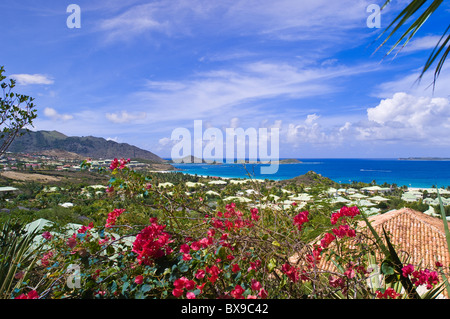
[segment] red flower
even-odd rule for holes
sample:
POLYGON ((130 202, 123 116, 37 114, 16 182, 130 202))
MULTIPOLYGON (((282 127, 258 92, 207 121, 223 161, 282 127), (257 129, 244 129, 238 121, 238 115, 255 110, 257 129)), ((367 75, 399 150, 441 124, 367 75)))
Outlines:
POLYGON ((408 277, 409 274, 413 273, 414 269, 414 266, 410 264, 407 264, 409 265, 403 267, 402 270, 402 274, 404 277, 408 277))
POLYGON ((198 269, 195 275, 195 278, 200 279, 204 278, 205 274, 205 271, 202 269, 198 269))
POLYGON ((281 269, 283 273, 285 273, 294 283, 298 281, 299 280, 299 276, 298 272, 296 268, 287 263, 285 263, 282 267, 281 269))
POLYGON ((376 290, 376 297, 380 299, 395 299, 400 296, 400 294, 396 292, 393 288, 390 287, 386 289, 384 293, 381 293, 381 291, 376 290))
POLYGON ((188 261, 192 259, 192 256, 189 254, 183 254, 182 260, 183 258, 184 261, 188 261))
POLYGON ((257 208, 253 208, 250 210, 251 214, 251 219, 257 221, 259 220, 260 216, 257 214, 259 213, 257 208))
POLYGON ((39 298, 39 294, 34 290, 32 290, 28 292, 28 294, 24 295, 26 294, 21 294, 21 295, 15 298, 16 299, 37 299, 39 298))
POLYGON ((183 289, 181 289, 175 288, 172 292, 173 296, 178 297, 182 296, 183 294, 183 289))
POLYGON ((164 231, 166 225, 158 225, 156 217, 149 220, 152 224, 143 229, 136 237, 135 241, 133 242, 133 246, 132 251, 138 254, 137 258, 140 264, 149 265, 153 265, 153 260, 169 254, 174 250, 168 245, 173 242, 170 235, 164 231))
POLYGON ((113 211, 109 213, 107 219, 105 227, 108 228, 109 228, 114 225, 115 225, 116 221, 116 220, 119 216, 125 212, 125 209, 114 209, 113 211))
POLYGON ((239 285, 236 285, 234 289, 231 292, 231 296, 236 299, 243 299, 243 298, 242 294, 244 293, 244 289, 239 285))
POLYGON ((180 252, 184 253, 186 254, 190 252, 190 246, 187 244, 182 244, 180 247, 180 252))
POLYGON ((329 283, 331 287, 338 288, 338 287, 343 288, 345 284, 345 280, 343 278, 339 277, 330 276, 329 279, 329 283))
POLYGON ((70 248, 74 248, 77 244, 77 242, 75 238, 74 237, 70 237, 66 242, 66 243, 70 248))
POLYGON ((324 237, 321 241, 321 245, 323 248, 327 248, 335 238, 335 236, 334 235, 330 233, 326 233, 324 237))
POLYGON ((196 299, 196 295, 192 292, 187 292, 186 296, 188 300, 189 299, 196 299))
POLYGON ((42 233, 42 237, 47 240, 49 240, 53 237, 52 236, 49 231, 46 231, 42 233))
POLYGON ((135 283, 139 285, 143 283, 143 276, 141 275, 139 275, 135 277, 135 283))
POLYGON ((240 268, 238 264, 233 264, 232 269, 233 272, 235 273, 241 270, 240 269, 240 268))
POLYGON ((309 213, 308 211, 305 211, 301 212, 297 215, 294 218, 294 225, 297 225, 298 229, 301 230, 304 223, 308 222, 309 221, 308 217, 309 213))
POLYGON ((197 251, 202 247, 200 245, 199 242, 193 242, 190 247, 192 250, 197 251))
POLYGON ((262 287, 261 283, 255 279, 253 278, 251 281, 251 289, 255 291, 259 291, 262 287))
POLYGON ((355 231, 352 229, 350 229, 349 225, 345 224, 344 225, 340 225, 339 228, 335 229, 332 229, 332 231, 338 238, 342 238, 346 236, 351 237, 355 237, 356 235, 355 231))
POLYGON ((262 299, 266 299, 268 297, 268 293, 263 287, 258 294, 262 299))

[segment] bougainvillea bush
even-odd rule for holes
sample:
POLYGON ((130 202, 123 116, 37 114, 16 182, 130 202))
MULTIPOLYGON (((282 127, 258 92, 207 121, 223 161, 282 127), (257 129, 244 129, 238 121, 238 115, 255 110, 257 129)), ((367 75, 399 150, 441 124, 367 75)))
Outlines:
POLYGON ((329 214, 327 225, 321 225, 321 234, 316 239, 307 237, 317 226, 311 221, 315 218, 311 212, 298 210, 294 202, 290 209, 277 211, 247 207, 232 203, 213 209, 205 203, 202 194, 186 195, 182 188, 176 186, 169 191, 152 184, 151 178, 128 168, 126 159, 112 161, 110 169, 112 177, 108 186, 110 208, 102 224, 91 224, 58 232, 46 231, 39 235, 41 246, 37 262, 29 278, 11 292, 10 298, 140 298, 227 299, 348 298, 407 298, 420 297, 414 288, 423 285, 434 293, 441 290, 437 270, 419 269, 398 262, 389 242, 385 245, 364 226, 364 217, 357 207, 344 207, 329 214), (147 213, 144 224, 134 223, 133 207, 139 207, 147 213), (383 278, 377 285, 371 284, 374 275, 383 278))

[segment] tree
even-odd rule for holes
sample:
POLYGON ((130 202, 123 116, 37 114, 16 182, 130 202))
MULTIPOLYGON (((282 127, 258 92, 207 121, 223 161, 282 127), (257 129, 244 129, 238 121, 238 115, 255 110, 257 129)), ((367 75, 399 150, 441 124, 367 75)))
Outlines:
POLYGON ((5 71, 3 66, 0 66, 0 81, 3 94, 0 98, 0 145, 0 156, 4 154, 7 149, 16 137, 24 134, 24 128, 28 125, 32 125, 33 120, 37 117, 35 106, 33 103, 34 98, 17 93, 13 93, 12 90, 15 86, 16 82, 13 78, 8 82, 1 82, 7 78, 3 74, 5 71))
MULTIPOLYGON (((441 5, 444 0, 434 0, 429 3, 428 7, 423 8, 427 0, 412 0, 388 26, 377 39, 377 40, 391 30, 384 41, 380 45, 377 50, 381 47, 398 32, 401 27, 406 25, 415 14, 423 10, 421 14, 416 18, 390 49, 387 54, 390 54, 403 40, 402 48, 409 42, 428 19, 441 5)), ((447 27, 443 26, 445 29, 441 37, 430 55, 423 68, 419 77, 419 81, 439 57, 440 57, 435 69, 434 74, 433 86, 435 86, 436 81, 442 69, 444 63, 450 51, 450 23, 447 27)), ((386 0, 386 1, 382 8, 383 10, 392 0, 386 0)))

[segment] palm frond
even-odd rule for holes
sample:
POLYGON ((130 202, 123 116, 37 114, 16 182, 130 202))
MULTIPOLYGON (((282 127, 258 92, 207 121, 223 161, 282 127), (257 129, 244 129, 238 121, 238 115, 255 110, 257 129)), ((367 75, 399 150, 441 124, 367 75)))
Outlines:
MULTIPOLYGON (((428 0, 412 0, 397 16, 380 35, 376 40, 377 41, 384 36, 387 35, 383 42, 378 46, 375 52, 385 45, 392 38, 399 32, 400 28, 407 25, 407 24, 413 17, 425 4, 428 0)), ((391 54, 393 50, 401 45, 400 49, 398 50, 397 54, 405 47, 434 12, 439 8, 443 1, 444 0, 433 0, 429 6, 424 9, 424 10, 399 37, 386 54, 387 55, 391 54)), ((450 28, 450 24, 443 33, 439 41, 430 55, 424 66, 418 79, 419 81, 440 55, 440 58, 436 66, 434 73, 433 88, 439 76, 445 61, 450 51, 449 40, 450 42, 450 35, 446 36, 446 35, 450 28)), ((391 1, 387 0, 382 7, 383 10, 391 1)))

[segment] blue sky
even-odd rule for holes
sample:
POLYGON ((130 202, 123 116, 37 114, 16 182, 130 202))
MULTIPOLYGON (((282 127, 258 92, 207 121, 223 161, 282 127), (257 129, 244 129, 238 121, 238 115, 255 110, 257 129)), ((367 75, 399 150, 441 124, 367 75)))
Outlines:
POLYGON ((165 157, 170 156, 173 143, 170 133, 178 127, 193 128, 194 120, 202 120, 204 127, 280 128, 280 157, 315 158, 355 157, 388 158, 412 156, 437 156, 450 157, 450 64, 446 62, 434 92, 430 87, 432 72, 419 83, 415 83, 421 68, 448 23, 450 6, 447 1, 400 53, 384 57, 388 47, 374 53, 378 43, 372 43, 407 1, 393 1, 381 15, 381 28, 368 28, 368 5, 384 2, 351 0, 333 1, 318 0, 298 1, 211 0, 121 1, 2 0, 0 65, 5 65, 6 75, 18 80, 17 91, 33 96, 39 109, 33 130, 56 130, 70 136, 97 136, 135 145, 165 157), (72 2, 81 8, 81 28, 68 28, 66 22, 71 13, 66 10, 72 2))

